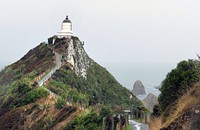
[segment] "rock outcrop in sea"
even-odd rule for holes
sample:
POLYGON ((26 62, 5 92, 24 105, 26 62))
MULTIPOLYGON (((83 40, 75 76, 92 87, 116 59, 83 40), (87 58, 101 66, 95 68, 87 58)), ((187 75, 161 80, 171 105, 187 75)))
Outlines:
POLYGON ((160 89, 162 87, 162 83, 159 85, 154 87, 157 89, 160 89))
POLYGON ((136 96, 141 95, 145 95, 146 94, 144 85, 143 85, 142 81, 138 80, 134 83, 134 85, 132 91, 132 93, 136 96))
POLYGON ((153 110, 154 105, 158 104, 158 99, 154 94, 150 93, 149 93, 146 98, 145 97, 142 101, 145 107, 152 112, 153 110))

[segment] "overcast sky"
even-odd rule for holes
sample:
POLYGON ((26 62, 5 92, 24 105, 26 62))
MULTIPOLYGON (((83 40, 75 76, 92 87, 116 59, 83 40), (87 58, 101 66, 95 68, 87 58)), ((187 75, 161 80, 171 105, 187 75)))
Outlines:
POLYGON ((32 48, 39 44, 40 42, 47 41, 47 38, 55 34, 60 30, 61 23, 67 14, 73 23, 73 29, 74 35, 78 36, 80 40, 85 41, 85 48, 90 57, 105 67, 112 70, 115 65, 122 67, 128 65, 144 65, 149 64, 175 64, 180 61, 190 58, 196 58, 196 54, 200 54, 200 0, 195 0, 191 1, 187 0, 31 0, 19 0, 15 1, 11 0, 3 0, 0 5, 0 33, 1 39, 0 43, 1 47, 0 54, 0 63, 7 64, 14 62, 20 58, 32 48))

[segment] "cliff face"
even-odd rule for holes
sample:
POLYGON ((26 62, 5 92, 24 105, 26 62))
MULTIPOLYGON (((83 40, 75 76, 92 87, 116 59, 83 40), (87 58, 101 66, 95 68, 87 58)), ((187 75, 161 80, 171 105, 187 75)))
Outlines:
POLYGON ((79 37, 72 37, 71 39, 69 38, 55 39, 55 37, 51 37, 53 38, 49 38, 49 43, 51 46, 51 48, 53 48, 60 53, 61 56, 62 54, 62 59, 64 63, 64 64, 68 64, 71 69, 75 72, 77 76, 81 76, 85 78, 86 78, 87 72, 87 71, 89 67, 93 61, 87 54, 85 50, 84 51, 83 43, 77 38, 79 37))
POLYGON ((142 82, 143 81, 137 80, 134 84, 132 91, 133 94, 137 96, 138 95, 145 95, 146 93, 145 92, 145 88, 142 82))

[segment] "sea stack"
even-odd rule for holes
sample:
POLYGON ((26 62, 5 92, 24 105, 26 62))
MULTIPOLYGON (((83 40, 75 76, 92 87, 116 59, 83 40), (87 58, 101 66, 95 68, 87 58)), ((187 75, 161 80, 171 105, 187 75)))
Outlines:
POLYGON ((153 94, 149 93, 146 98, 142 100, 142 101, 144 105, 148 110, 152 112, 153 110, 154 105, 158 104, 158 98, 153 94))
POLYGON ((136 81, 135 81, 132 91, 132 93, 136 96, 141 95, 145 95, 146 93, 145 92, 145 88, 142 82, 143 81, 138 80, 136 81))

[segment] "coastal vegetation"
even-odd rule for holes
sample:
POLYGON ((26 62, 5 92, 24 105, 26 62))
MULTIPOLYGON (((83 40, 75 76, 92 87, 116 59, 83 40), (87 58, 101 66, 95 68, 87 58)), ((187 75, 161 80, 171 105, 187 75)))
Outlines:
POLYGON ((195 115, 195 110, 200 108, 198 106, 200 99, 200 89, 199 85, 200 85, 199 81, 200 71, 200 64, 199 60, 189 60, 187 61, 183 61, 179 63, 178 64, 176 68, 174 69, 169 73, 167 75, 160 90, 161 90, 161 93, 159 97, 159 104, 154 106, 152 117, 150 124, 151 129, 194 129, 199 128, 199 126, 197 122, 200 120, 197 112, 195 115))
MULTIPOLYGON (((70 64, 63 58, 62 63, 62 67, 57 70, 42 86, 39 86, 38 82, 54 68, 56 63, 56 57, 54 51, 65 54, 67 52, 68 40, 64 38, 57 41, 60 43, 50 44, 42 43, 30 51, 18 61, 6 67, 0 73, 0 115, 0 126, 4 129, 21 129, 22 127, 28 129, 50 129, 52 128, 59 129, 63 128, 68 129, 80 129, 84 126, 85 129, 98 129, 102 127, 102 117, 111 116, 115 113, 122 113, 123 109, 128 109, 137 108, 143 111, 144 107, 143 104, 127 89, 118 83, 116 79, 104 68, 91 59, 85 61, 92 61, 90 65, 88 66, 85 77, 76 73, 70 64)), ((76 51, 84 49, 78 38, 74 38, 76 44, 81 44, 79 45, 74 45, 74 47, 80 47, 76 51)), ((81 55, 82 56, 76 55, 78 60, 82 57, 88 58, 86 53, 81 55)), ((79 60, 78 63, 80 68, 86 64, 79 60)))

